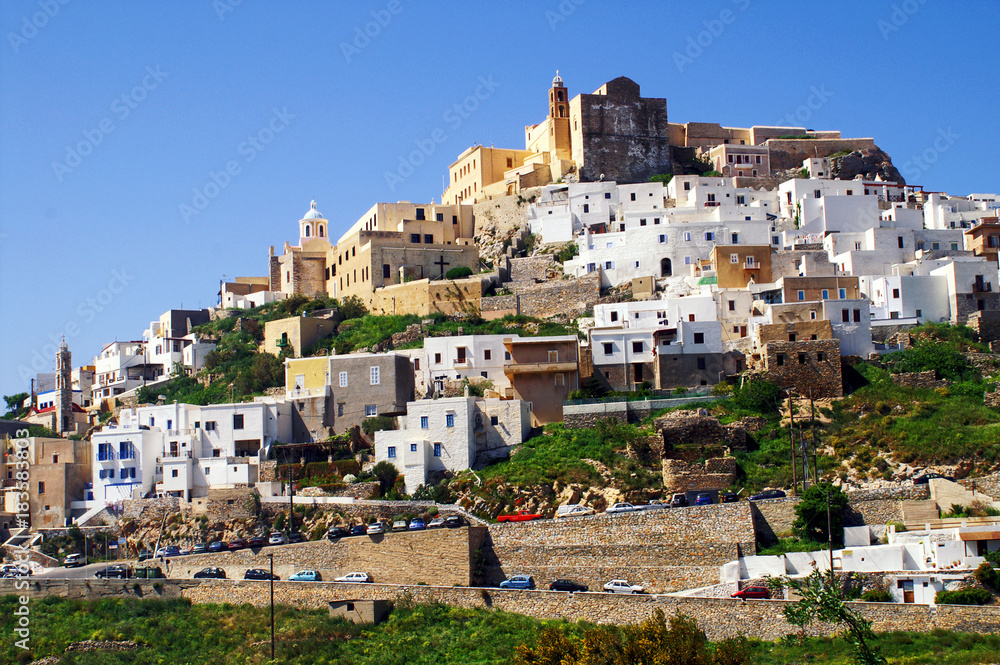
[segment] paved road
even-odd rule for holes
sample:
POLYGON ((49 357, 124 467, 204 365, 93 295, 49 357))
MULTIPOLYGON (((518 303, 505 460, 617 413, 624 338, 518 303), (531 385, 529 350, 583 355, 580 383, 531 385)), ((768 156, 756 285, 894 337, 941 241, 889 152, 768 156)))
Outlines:
MULTIPOLYGON (((91 564, 86 566, 70 568, 62 567, 50 569, 43 573, 33 575, 34 578, 61 579, 70 579, 93 578, 98 571, 104 569, 106 565, 113 565, 114 562, 106 564, 103 562, 91 564)), ((122 562, 134 565, 134 561, 126 562, 122 562)))

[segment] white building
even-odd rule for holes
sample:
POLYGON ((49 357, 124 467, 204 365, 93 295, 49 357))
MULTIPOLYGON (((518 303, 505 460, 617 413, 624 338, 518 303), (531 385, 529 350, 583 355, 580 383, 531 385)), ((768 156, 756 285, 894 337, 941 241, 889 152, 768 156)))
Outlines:
POLYGON ((424 341, 423 353, 410 356, 419 361, 415 363, 416 383, 428 389, 432 387, 440 394, 446 381, 460 381, 469 377, 480 377, 493 382, 494 389, 503 394, 510 385, 509 379, 504 372, 504 366, 510 358, 502 342, 511 335, 465 335, 457 336, 427 337, 424 341))
POLYGON ((209 488, 224 488, 239 485, 251 486, 258 481, 259 462, 268 458, 273 442, 290 440, 291 420, 284 403, 270 399, 251 403, 223 404, 204 406, 177 403, 121 410, 117 424, 108 424, 92 436, 93 461, 93 490, 88 499, 99 502, 119 501, 149 494, 179 496, 188 500, 193 496, 204 496, 209 488))
POLYGON ((1000 206, 996 194, 973 194, 965 198, 953 198, 941 193, 929 193, 928 197, 923 206, 924 220, 924 227, 930 229, 968 229, 984 217, 995 217, 1000 206))
POLYGON ((595 327, 647 327, 666 326, 679 320, 694 321, 706 321, 715 320, 717 308, 715 299, 710 292, 689 296, 640 301, 627 301, 618 303, 600 304, 594 306, 595 327))
POLYGON ((485 399, 473 397, 450 398, 409 402, 407 406, 407 416, 400 416, 400 429, 377 431, 375 438, 375 462, 388 461, 394 464, 404 476, 407 493, 412 494, 419 486, 427 483, 430 473, 456 472, 470 468, 480 459, 505 457, 513 447, 521 443, 531 430, 531 419, 527 403, 520 400, 485 399))
POLYGON ((145 341, 131 341, 129 342, 114 342, 105 346, 100 355, 95 358, 96 375, 93 390, 94 400, 110 398, 158 380, 157 365, 150 364, 147 354, 145 341))
POLYGON ((777 190, 769 190, 765 188, 739 187, 735 185, 735 178, 688 176, 675 176, 667 185, 667 197, 675 201, 677 207, 692 207, 699 208, 729 206, 733 205, 757 207, 776 217, 779 213, 778 196, 777 190))
POLYGON ((871 275, 859 277, 860 291, 870 299, 874 319, 879 320, 904 319, 914 318, 919 323, 946 321, 950 319, 950 309, 947 279, 943 276, 927 275, 892 275, 883 277, 871 275))

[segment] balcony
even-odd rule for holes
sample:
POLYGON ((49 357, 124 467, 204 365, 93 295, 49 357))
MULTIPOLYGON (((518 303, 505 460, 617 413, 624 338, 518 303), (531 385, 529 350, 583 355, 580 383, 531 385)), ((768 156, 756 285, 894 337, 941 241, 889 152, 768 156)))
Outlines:
POLYGON ((276 340, 276 346, 279 348, 283 348, 289 346, 290 342, 285 338, 280 338, 276 340))
POLYGON ((504 367, 505 374, 510 375, 537 373, 563 373, 577 371, 578 367, 577 361, 523 363, 511 364, 504 367))
POLYGON ((754 262, 744 262, 743 267, 744 270, 761 270, 761 264, 754 262))
POLYGON ((472 367, 473 363, 471 357, 467 356, 463 358, 456 358, 453 362, 453 367, 457 369, 467 369, 472 367))
POLYGON ((717 201, 706 201, 704 204, 705 207, 717 207, 721 205, 721 202, 717 201))
POLYGON ((972 288, 973 293, 985 293, 992 292, 992 282, 974 282, 972 288))
POLYGON ((113 462, 116 456, 115 456, 114 452, 98 452, 97 458, 99 462, 113 462))

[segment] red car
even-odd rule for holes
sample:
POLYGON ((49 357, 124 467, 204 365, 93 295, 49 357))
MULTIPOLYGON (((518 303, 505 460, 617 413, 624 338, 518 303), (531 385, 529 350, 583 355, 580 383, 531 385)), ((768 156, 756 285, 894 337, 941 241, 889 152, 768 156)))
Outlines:
POLYGON ((505 515, 500 515, 496 518, 498 522, 515 522, 528 521, 542 519, 542 515, 538 514, 534 514, 524 510, 520 510, 513 514, 505 515))
POLYGON ((749 586, 732 594, 732 598, 751 599, 770 599, 771 595, 770 590, 764 586, 749 586))

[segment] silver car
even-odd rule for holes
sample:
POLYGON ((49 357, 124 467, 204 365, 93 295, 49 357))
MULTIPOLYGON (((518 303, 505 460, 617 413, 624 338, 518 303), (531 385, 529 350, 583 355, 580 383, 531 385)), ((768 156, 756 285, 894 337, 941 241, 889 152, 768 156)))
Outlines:
POLYGON ((605 513, 616 513, 633 512, 638 509, 632 504, 627 502, 620 502, 614 504, 606 509, 605 513))

